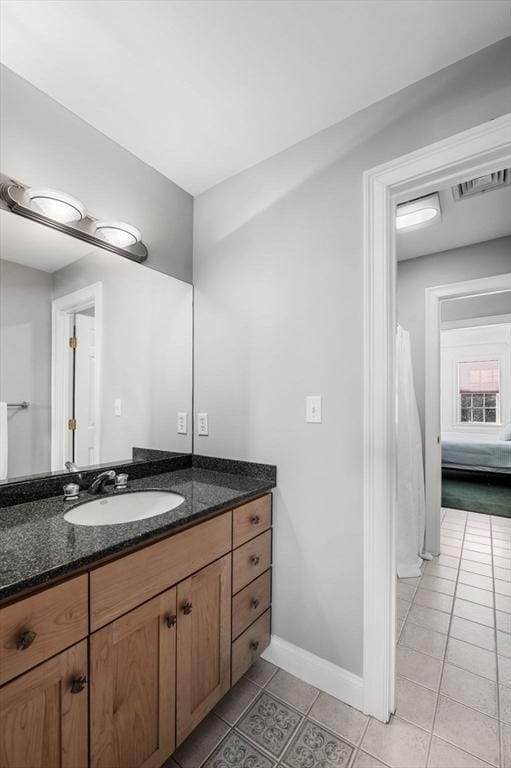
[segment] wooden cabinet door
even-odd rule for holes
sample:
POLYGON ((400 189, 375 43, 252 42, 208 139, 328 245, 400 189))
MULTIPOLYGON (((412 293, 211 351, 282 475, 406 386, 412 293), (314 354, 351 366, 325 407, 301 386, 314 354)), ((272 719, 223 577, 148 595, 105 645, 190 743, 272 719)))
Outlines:
POLYGON ((6 768, 87 768, 88 756, 88 722, 87 683, 87 641, 84 640, 0 688, 0 766, 6 768))
POLYGON ((91 768, 159 768, 175 749, 175 669, 176 639, 176 589, 172 588, 92 634, 90 639, 91 755, 91 768))
POLYGON ((179 584, 177 588, 178 620, 177 643, 177 746, 181 743, 230 688, 231 581, 231 557, 230 553, 179 584))

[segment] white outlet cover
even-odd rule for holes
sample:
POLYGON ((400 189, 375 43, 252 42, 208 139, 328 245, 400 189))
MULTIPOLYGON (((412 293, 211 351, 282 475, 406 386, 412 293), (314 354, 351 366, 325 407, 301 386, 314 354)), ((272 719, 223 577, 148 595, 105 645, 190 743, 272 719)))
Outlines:
POLYGON ((306 423, 322 423, 322 400, 321 396, 306 396, 306 423))
POLYGON ((188 412, 177 412, 177 433, 185 435, 188 433, 188 412))
POLYGON ((208 413, 198 413, 198 436, 207 436, 209 433, 208 417, 208 413))

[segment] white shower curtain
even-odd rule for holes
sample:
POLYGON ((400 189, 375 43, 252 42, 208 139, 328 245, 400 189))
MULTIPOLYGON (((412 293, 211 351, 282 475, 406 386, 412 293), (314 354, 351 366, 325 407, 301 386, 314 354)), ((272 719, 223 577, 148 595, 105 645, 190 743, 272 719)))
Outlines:
POLYGON ((398 325, 397 332, 397 414, 398 436, 397 463, 397 498, 398 502, 397 517, 397 543, 396 552, 398 577, 403 578, 420 576, 421 557, 431 558, 423 552, 425 528, 425 497, 421 430, 414 387, 409 333, 398 325))

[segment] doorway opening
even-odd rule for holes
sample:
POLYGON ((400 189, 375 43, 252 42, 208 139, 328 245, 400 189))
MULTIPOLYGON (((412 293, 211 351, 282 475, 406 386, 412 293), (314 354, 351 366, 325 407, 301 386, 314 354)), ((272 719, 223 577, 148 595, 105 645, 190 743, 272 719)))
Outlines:
POLYGON ((52 471, 63 470, 67 461, 82 467, 101 463, 101 416, 99 406, 101 363, 102 283, 97 283, 53 300, 52 305, 52 419, 51 464, 52 471))
MULTIPOLYGON (((511 114, 499 118, 373 169, 364 175, 364 209, 365 231, 364 254, 364 360, 365 366, 364 407, 364 463, 365 467, 364 496, 364 711, 387 723, 395 707, 396 575, 397 438, 396 419, 396 291, 395 208, 400 203, 434 194, 441 185, 453 185, 509 167, 511 163, 511 114)), ((426 548, 434 554, 439 552, 440 531, 440 482, 428 487, 428 473, 440 473, 440 445, 433 448, 425 443, 426 499, 426 548)), ((438 305, 426 311, 425 322, 429 326, 431 311, 439 313, 438 305)))

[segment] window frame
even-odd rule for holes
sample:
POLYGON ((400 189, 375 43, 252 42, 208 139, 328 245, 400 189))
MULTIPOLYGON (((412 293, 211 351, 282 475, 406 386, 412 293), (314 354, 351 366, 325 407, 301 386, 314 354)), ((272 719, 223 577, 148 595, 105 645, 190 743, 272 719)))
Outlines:
POLYGON ((456 393, 457 405, 456 410, 458 427, 489 426, 501 426, 501 381, 501 360, 461 360, 457 361, 457 382, 456 393), (473 363, 486 363, 496 363, 498 374, 498 392, 474 392, 472 393, 460 391, 460 374, 461 366, 473 363), (462 421, 462 411, 467 409, 462 407, 462 396, 469 396, 471 399, 471 404, 469 408, 472 417, 474 408, 473 401, 474 396, 483 396, 483 405, 475 408, 481 407, 483 412, 483 421, 474 421, 473 418, 467 421, 462 421), (486 421, 486 409, 494 406, 486 406, 485 399, 487 395, 495 396, 495 421, 486 421))

